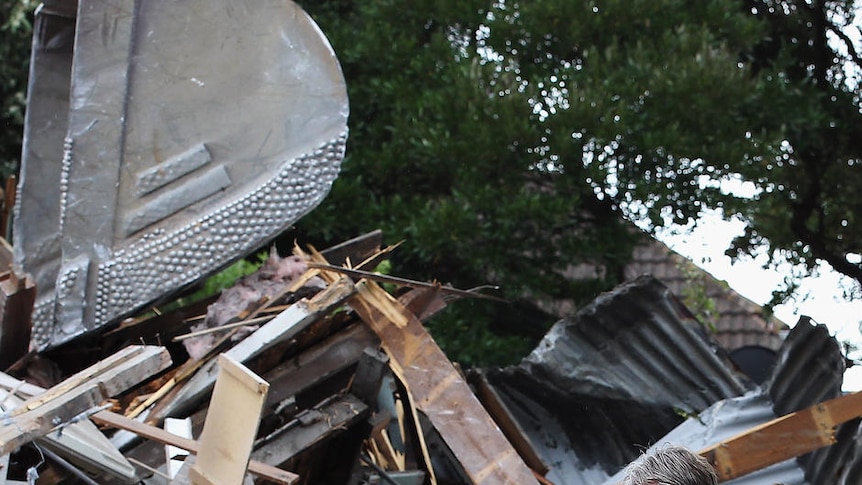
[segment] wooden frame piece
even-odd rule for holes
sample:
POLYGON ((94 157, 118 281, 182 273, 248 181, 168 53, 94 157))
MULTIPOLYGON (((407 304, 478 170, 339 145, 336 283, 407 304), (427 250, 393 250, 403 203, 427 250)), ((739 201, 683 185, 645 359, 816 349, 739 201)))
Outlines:
POLYGON ((205 423, 200 439, 200 446, 195 463, 189 472, 192 485, 233 485, 243 482, 256 435, 264 402, 269 388, 269 384, 238 362, 223 353, 218 358, 219 374, 216 381, 205 423))
POLYGON ((343 432, 359 421, 366 418, 369 413, 369 407, 351 394, 347 394, 312 410, 307 411, 301 416, 293 420, 263 439, 264 443, 252 453, 252 457, 260 461, 277 464, 282 464, 307 449, 324 441, 335 434, 343 432))
POLYGON ((356 282, 357 295, 350 300, 350 305, 381 339, 383 347, 391 358, 390 364, 394 372, 403 380, 417 409, 426 414, 474 484, 529 484, 537 481, 532 472, 526 465, 454 367, 417 318, 375 283, 367 280, 356 282))
POLYGON ((746 431, 736 436, 701 450, 700 454, 714 465, 718 473, 720 482, 731 480, 782 461, 799 456, 834 443, 836 426, 862 415, 862 391, 820 403, 816 405, 778 418, 746 431))
MULTIPOLYGON (((136 434, 141 437, 156 441, 162 444, 169 444, 186 450, 193 454, 197 454, 199 449, 199 443, 194 440, 180 437, 164 430, 109 411, 103 411, 91 416, 91 420, 98 424, 128 431, 136 434)), ((279 484, 288 485, 293 485, 299 481, 299 475, 257 461, 250 461, 248 465, 248 472, 279 484)))
MULTIPOLYGON (((44 444, 56 451, 58 455, 65 456, 74 464, 86 470, 113 476, 125 481, 132 481, 135 476, 135 468, 98 428, 88 420, 82 420, 65 427, 62 434, 49 433, 35 440, 40 444, 44 444)), ((46 392, 43 388, 21 381, 4 373, 0 373, 0 401, 4 410, 20 406, 24 399, 46 392)))
POLYGON ((138 384, 147 378, 171 366, 170 356, 166 348, 151 346, 131 346, 76 374, 42 394, 28 399, 9 413, 7 425, 0 427, 0 456, 13 451, 22 445, 46 434, 58 425, 76 417, 106 400, 138 384))

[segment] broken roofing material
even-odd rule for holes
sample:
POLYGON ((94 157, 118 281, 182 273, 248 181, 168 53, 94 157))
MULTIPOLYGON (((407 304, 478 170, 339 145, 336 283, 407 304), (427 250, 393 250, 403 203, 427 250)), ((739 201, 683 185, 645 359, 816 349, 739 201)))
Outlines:
POLYGON ((16 262, 36 277, 39 291, 31 340, 39 347, 54 346, 115 321, 152 301, 204 277, 262 245, 312 209, 325 197, 339 170, 347 134, 348 104, 344 80, 331 46, 311 19, 295 3, 272 0, 243 2, 241 9, 204 0, 180 2, 121 0, 110 2, 79 0, 77 11, 52 4, 37 16, 29 99, 34 109, 27 109, 22 167, 14 230, 16 262))
POLYGON ((598 484, 637 457, 640 448, 654 442, 682 421, 683 415, 698 414, 716 401, 740 395, 753 386, 744 378, 734 373, 722 350, 710 339, 708 333, 661 282, 650 276, 643 276, 601 296, 574 316, 556 323, 536 349, 518 365, 498 371, 488 372, 487 376, 550 469, 547 478, 554 483, 598 484))
MULTIPOLYGON (((703 449, 779 417, 817 404, 840 395, 844 368, 844 359, 840 345, 830 336, 825 326, 813 324, 808 318, 802 318, 791 331, 779 352, 776 364, 765 387, 752 390, 743 396, 719 401, 697 416, 687 420, 654 443, 674 443, 696 450, 703 449)), ((839 427, 836 444, 820 449, 796 459, 787 460, 732 480, 725 483, 740 485, 769 483, 796 484, 851 484, 862 483, 862 432, 858 418, 839 427)), ((604 483, 613 485, 621 478, 619 474, 604 483)))
MULTIPOLYGON (((824 327, 803 319, 791 332, 776 356, 776 363, 763 387, 754 388, 742 378, 732 373, 722 351, 658 281, 651 277, 643 277, 602 296, 571 319, 558 322, 535 351, 517 366, 488 374, 488 378, 551 471, 546 475, 552 482, 578 484, 617 483, 621 476, 608 477, 639 455, 641 447, 668 442, 699 450, 791 412, 807 408, 839 395, 844 367, 843 352, 824 327), (693 416, 677 428, 683 414, 693 416)), ((856 418, 837 429, 837 444, 794 459, 773 465, 736 479, 729 483, 845 484, 862 483, 862 431, 856 418)))
MULTIPOLYGON (((445 306, 442 294, 454 290, 417 282, 419 287, 395 299, 373 281, 373 274, 355 282, 330 267, 320 254, 311 250, 316 267, 309 267, 294 283, 278 281, 287 288, 268 300, 274 303, 284 298, 292 301, 294 288, 318 275, 326 287, 313 295, 285 305, 275 318, 236 343, 226 339, 221 359, 232 358, 261 376, 269 390, 265 398, 255 390, 253 407, 263 409, 248 471, 268 478, 281 476, 284 484, 339 483, 378 483, 381 478, 395 473, 418 484, 427 476, 430 483, 533 483, 533 473, 522 460, 419 321, 445 306), (432 434, 427 424, 436 430, 437 441, 425 439, 432 434), (390 355, 378 352, 381 345, 390 355), (465 479, 447 480, 448 475, 465 479)), ((182 378, 192 360, 188 360, 151 378, 134 365, 135 377, 121 380, 138 386, 116 400, 117 410, 128 414, 139 406, 150 407, 148 421, 155 424, 168 415, 190 417, 192 429, 204 427, 200 442, 176 436, 132 418, 104 410, 101 402, 64 407, 60 419, 93 408, 93 421, 122 430, 109 441, 135 466, 136 480, 152 476, 154 483, 164 483, 156 472, 167 460, 159 442, 201 453, 196 462, 203 476, 225 463, 204 459, 208 438, 236 452, 238 440, 219 440, 224 433, 206 435, 210 417, 225 423, 214 410, 217 403, 237 404, 238 395, 219 392, 215 360, 206 361, 187 379, 182 378), (143 443, 123 438, 123 434, 154 440, 143 443), (212 394, 208 410, 205 397, 212 394), (160 391, 174 385, 166 394, 160 391)), ((143 340, 153 340, 161 330, 175 330, 140 321, 109 332, 115 334, 140 335, 143 340)), ((37 420, 38 415, 29 420, 45 427, 18 437, 17 427, 6 427, 8 447, 39 437, 53 425, 53 419, 37 420)), ((385 252, 379 250, 350 252, 350 261, 372 261, 385 252)), ((249 305, 231 306, 240 318, 261 302, 254 297, 249 305)), ((51 350, 55 357, 79 355, 70 345, 51 350)), ((18 455, 15 478, 34 462, 18 455)), ((107 367, 132 346, 100 362, 107 367)), ((181 358, 187 357, 178 343, 170 349, 181 358)), ((89 344, 85 348, 111 353, 102 345, 89 344)), ((261 389, 262 382, 255 378, 248 390, 261 389)), ((95 339, 99 336, 93 332, 75 342, 95 339)), ((240 423, 248 428, 256 418, 246 418, 240 423)), ((126 339, 115 335, 109 340, 120 343, 126 339)), ((54 462, 37 466, 55 469, 54 462)), ((249 452, 247 435, 242 453, 249 452)), ((205 353, 204 360, 213 356, 217 351, 205 353)))
POLYGON ((782 343, 782 337, 779 332, 789 327, 773 316, 766 316, 762 307, 729 288, 726 282, 719 280, 681 255, 672 250, 665 244, 650 237, 645 237, 643 243, 635 247, 632 253, 632 260, 624 267, 624 279, 629 280, 644 274, 652 274, 679 297, 687 301, 687 296, 704 297, 714 306, 711 337, 733 356, 734 352, 740 349, 755 347, 774 352, 778 350, 782 343))

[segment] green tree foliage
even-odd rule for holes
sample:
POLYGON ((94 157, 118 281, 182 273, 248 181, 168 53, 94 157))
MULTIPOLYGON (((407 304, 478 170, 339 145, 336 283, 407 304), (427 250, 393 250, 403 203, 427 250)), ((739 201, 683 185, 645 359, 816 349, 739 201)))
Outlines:
MULTIPOLYGON (((658 225, 694 220, 703 209, 715 208, 748 221, 748 231, 728 251, 736 256, 763 247, 777 260, 797 262, 810 269, 819 258, 860 282, 862 234, 857 221, 861 132, 859 85, 860 59, 851 40, 856 2, 833 0, 593 0, 546 0, 526 2, 474 0, 419 2, 322 0, 300 2, 330 39, 345 72, 351 103, 350 136, 342 173, 325 202, 297 225, 300 238, 323 246, 380 226, 390 241, 407 240, 393 257, 393 274, 423 279, 438 279, 463 288, 498 283, 511 306, 475 301, 458 303, 431 328, 451 356, 467 364, 518 359, 551 319, 522 302, 571 299, 578 305, 616 284, 637 236, 621 215, 658 225), (727 190, 729 180, 748 183, 756 195, 742 199, 727 190), (569 279, 567 269, 601 267, 587 278, 569 279), (514 337, 495 338, 501 330, 514 337)), ((1 0, 3 11, 3 162, 20 154, 20 112, 29 28, 19 0, 1 0)))
POLYGON ((32 28, 32 13, 37 2, 30 0, 0 0, 0 178, 4 179, 16 171, 21 155, 24 111, 32 28))
MULTIPOLYGON (((350 136, 342 173, 324 204, 298 225, 306 237, 336 240, 380 226, 392 241, 407 239, 394 256, 394 273, 421 279, 438 279, 465 289, 490 282, 501 285, 507 298, 573 298, 588 302, 599 291, 613 286, 631 249, 631 231, 609 202, 598 199, 592 187, 574 174, 570 176, 544 167, 547 157, 537 145, 547 129, 534 116, 529 92, 519 90, 516 73, 498 73, 498 64, 482 57, 475 30, 484 19, 485 2, 469 1, 424 2, 407 9, 401 1, 372 2, 307 2, 303 4, 331 41, 345 73, 351 105, 350 136), (591 280, 572 282, 561 273, 569 264, 597 263, 609 269, 591 280), (510 92, 499 94, 506 82, 510 92)), ((468 364, 496 355, 518 360, 533 343, 514 337, 502 345, 488 331, 504 329, 519 335, 541 336, 553 317, 527 312, 526 307, 473 301, 454 304, 448 316, 431 322, 432 330, 449 354, 468 364)))
MULTIPOLYGON (((747 1, 745 6, 766 25, 769 33, 748 52, 748 64, 758 80, 757 103, 749 108, 749 132, 763 140, 766 156, 752 157, 739 170, 743 177, 756 183, 761 192, 754 202, 739 201, 732 207, 749 222, 746 234, 735 241, 728 253, 735 255, 766 245, 776 260, 788 260, 810 271, 818 260, 826 261, 836 270, 856 280, 856 298, 862 278, 862 221, 856 215, 862 212, 862 200, 856 194, 862 183, 862 98, 862 59, 858 50, 862 31, 855 13, 862 6, 858 1, 781 2, 747 1)), ((784 297, 795 289, 793 281, 788 281, 784 292, 776 292, 776 298, 784 297)))
MULTIPOLYGON (((860 281, 860 266, 853 258, 862 251, 857 223, 860 143, 859 59, 846 33, 853 20, 854 2, 625 0, 587 1, 548 0, 531 2, 423 2, 408 9, 398 2, 304 2, 332 42, 344 69, 351 100, 351 136, 342 177, 323 206, 299 225, 305 233, 335 240, 380 225, 391 239, 408 239, 394 271, 417 277, 436 277, 466 287, 489 280, 502 285, 509 299, 588 299, 617 282, 633 238, 621 222, 621 214, 658 225, 691 222, 705 209, 718 209, 747 221, 749 231, 728 250, 734 255, 765 249, 777 261, 801 262, 810 270, 819 258, 860 281), (607 268, 594 279, 572 283, 561 270, 588 261, 607 268), (727 188, 746 184, 757 195, 741 198, 727 188)), ((463 310, 436 331, 500 325, 504 318, 481 306, 487 319, 463 310)))
POLYGON ((860 59, 848 34, 860 35, 858 24, 854 24, 855 1, 751 1, 657 2, 655 1, 540 2, 494 9, 488 44, 522 75, 526 84, 539 90, 532 98, 539 121, 548 127, 547 151, 558 156, 564 171, 577 170, 630 218, 649 217, 655 226, 663 224, 662 214, 681 224, 696 218, 703 208, 718 208, 747 221, 747 232, 728 250, 732 256, 764 250, 777 262, 789 261, 811 271, 820 259, 854 279, 862 282, 862 240, 855 216, 862 203, 854 193, 862 182, 859 161, 862 154, 862 119, 859 94, 860 59), (727 191, 729 179, 750 184, 756 196, 740 198, 727 191))

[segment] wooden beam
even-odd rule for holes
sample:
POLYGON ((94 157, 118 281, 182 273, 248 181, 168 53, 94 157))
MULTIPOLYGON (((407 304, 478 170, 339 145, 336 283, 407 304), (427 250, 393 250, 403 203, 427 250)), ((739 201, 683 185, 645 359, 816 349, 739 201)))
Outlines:
MULTIPOLYGON (((125 430, 136 434, 141 437, 164 444, 178 447, 188 451, 193 454, 198 454, 199 446, 197 441, 172 434, 162 429, 131 419, 119 414, 108 411, 102 411, 91 416, 91 420, 102 425, 125 430)), ((284 485, 293 485, 299 481, 299 475, 253 460, 248 463, 248 471, 262 478, 284 485)))
POLYGON ((58 425, 66 422, 86 411, 101 404, 105 400, 122 392, 170 366, 171 362, 169 353, 163 347, 145 346, 133 346, 125 349, 63 381, 40 395, 29 398, 7 415, 5 426, 0 427, 0 456, 13 451, 23 444, 46 434, 58 425))
POLYGON ((499 424, 503 433, 516 449, 525 462, 533 471, 542 476, 548 474, 549 468, 536 451, 523 429, 511 413, 497 392, 489 383, 485 374, 482 370, 476 370, 471 375, 471 382, 476 390, 476 394, 485 408, 492 416, 495 422, 499 424))
POLYGON ((196 461, 189 473, 192 485, 232 485, 243 482, 257 431, 264 402, 269 388, 269 384, 244 366, 223 353, 218 358, 219 374, 216 381, 205 423, 200 439, 200 446, 196 461))
POLYGON ((273 408, 283 401, 339 373, 348 367, 356 364, 367 347, 378 348, 380 339, 363 323, 357 323, 340 331, 313 347, 287 360, 265 374, 264 378, 270 383, 270 391, 267 398, 266 406, 273 408))
MULTIPOLYGON (((245 362, 277 344, 294 337, 301 331, 339 306, 356 291, 352 283, 348 278, 341 278, 310 299, 303 299, 295 303, 224 353, 238 362, 245 362)), ((175 416, 191 408, 204 398, 214 385, 216 377, 216 366, 214 360, 203 365, 170 400, 160 403, 160 407, 149 417, 148 422, 157 424, 166 417, 175 416)))
POLYGON ((702 455, 716 467, 720 481, 727 481, 794 457, 800 456, 835 442, 835 432, 838 425, 862 415, 862 393, 854 393, 823 402, 803 410, 786 415, 751 429, 700 451, 702 455))
POLYGON ((368 406, 351 394, 347 394, 334 400, 327 402, 320 406, 304 412, 268 436, 261 439, 263 443, 251 455, 256 460, 271 463, 282 464, 313 445, 322 442, 330 437, 347 429, 355 423, 367 417, 369 410, 368 406))
POLYGON ((391 367, 403 380, 418 409, 428 417, 474 484, 522 484, 536 483, 536 479, 453 366, 422 325, 420 321, 374 282, 362 280, 355 284, 359 293, 349 301, 351 306, 381 339, 383 347, 391 358, 391 367))
MULTIPOLYGON (((36 296, 36 289, 34 280, 29 274, 25 273, 16 265, 12 265, 9 269, 0 274, 0 369, 5 369, 14 363, 28 352, 32 325, 31 316, 36 296)), ((0 242, 5 242, 1 238, 0 242)))
MULTIPOLYGON (((46 443, 63 456, 68 457, 70 461, 89 471, 117 477, 125 481, 131 481, 135 475, 135 469, 99 429, 90 420, 82 420, 64 428, 62 434, 49 433, 35 440, 39 443, 46 443)), ((43 388, 20 381, 4 373, 0 373, 0 406, 4 411, 21 405, 25 399, 46 392, 43 388)))

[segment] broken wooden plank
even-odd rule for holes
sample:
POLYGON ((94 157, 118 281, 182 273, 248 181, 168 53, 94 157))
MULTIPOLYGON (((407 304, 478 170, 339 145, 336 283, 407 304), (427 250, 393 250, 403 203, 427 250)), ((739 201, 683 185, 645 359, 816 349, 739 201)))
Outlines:
POLYGON ((380 229, 375 230, 331 247, 322 251, 322 255, 331 263, 339 266, 352 259, 355 262, 366 259, 379 251, 383 241, 383 235, 380 229))
POLYGON ((810 452, 835 442, 836 426, 862 415, 862 391, 820 403, 816 405, 778 418, 758 426, 698 452, 714 465, 718 473, 719 481, 727 481, 769 466, 810 452))
POLYGON ((261 439, 257 449, 252 454, 252 458, 262 462, 282 464, 306 449, 325 440, 334 434, 339 433, 366 417, 370 411, 367 405, 351 394, 346 394, 312 409, 305 411, 294 419, 269 435, 261 439))
POLYGON ((230 485, 241 483, 245 475, 260 420, 261 411, 269 388, 269 384, 238 362, 223 353, 218 359, 219 374, 215 384, 205 424, 200 439, 200 445, 195 464, 189 472, 192 485, 230 485))
MULTIPOLYGON (((258 329, 224 353, 239 362, 245 362, 277 344, 293 337, 312 323, 325 316, 340 305, 356 291, 352 283, 348 278, 342 278, 308 300, 303 299, 295 303, 266 324, 258 329)), ((175 416, 190 409, 209 393, 216 380, 216 368, 214 360, 206 364, 167 402, 163 402, 160 409, 154 410, 147 422, 158 423, 166 417, 175 416)))
POLYGON ((28 399, 20 406, 8 413, 0 429, 0 456, 13 451, 23 444, 48 433, 52 429, 74 418, 79 418, 82 413, 100 404, 105 400, 122 392, 170 366, 171 362, 169 353, 163 347, 145 346, 133 346, 115 354, 74 375, 40 395, 28 399))
POLYGON ((476 394, 485 408, 499 426, 509 441, 513 445, 525 462, 533 471, 542 476, 546 475, 549 470, 548 466, 538 454, 521 426, 512 415, 495 389, 489 384, 485 373, 481 370, 475 370, 469 375, 472 377, 471 382, 476 390, 476 394))
POLYGON ((271 387, 266 404, 267 408, 273 408, 281 402, 337 374, 347 368, 357 363, 366 348, 379 346, 379 339, 367 326, 357 323, 337 333, 315 346, 286 361, 263 375, 271 387))
POLYGON ((234 329, 225 334, 220 336, 204 355, 199 359, 190 359, 177 368, 172 376, 140 404, 127 413, 127 417, 134 418, 138 416, 142 413, 150 406, 169 393, 179 384, 190 378, 202 367, 211 361, 214 361, 216 356, 229 345, 231 337, 240 330, 234 329))
POLYGON ((469 290, 463 290, 446 286, 443 286, 438 283, 431 283, 392 276, 374 272, 350 268, 341 267, 325 263, 317 262, 309 262, 307 267, 346 275, 355 278, 362 278, 383 283, 388 283, 416 289, 421 288, 436 288, 443 293, 461 297, 478 298, 507 303, 507 300, 497 297, 469 290))
POLYGON ((31 330, 31 317, 36 295, 35 280, 14 264, 0 275, 0 369, 6 369, 27 353, 29 349, 31 330))
MULTIPOLYGON (((90 419, 98 424, 128 431, 144 438, 168 445, 172 445, 188 451, 193 454, 197 454, 200 446, 197 441, 172 434, 164 430, 109 411, 102 411, 91 416, 90 419)), ((248 471, 262 478, 284 485, 293 485, 299 480, 299 476, 295 474, 255 460, 251 460, 248 465, 248 471)))
POLYGON ((417 408, 429 418, 474 484, 521 484, 536 483, 536 479, 496 424, 419 321, 398 302, 375 283, 367 280, 361 280, 356 285, 357 295, 350 300, 351 306, 381 339, 383 347, 390 356, 392 369, 403 379, 417 408))

